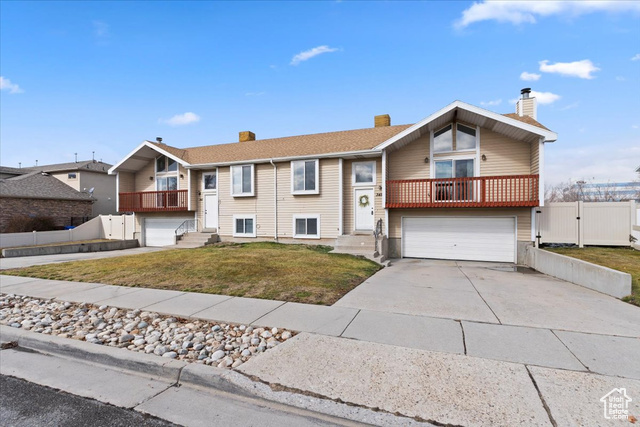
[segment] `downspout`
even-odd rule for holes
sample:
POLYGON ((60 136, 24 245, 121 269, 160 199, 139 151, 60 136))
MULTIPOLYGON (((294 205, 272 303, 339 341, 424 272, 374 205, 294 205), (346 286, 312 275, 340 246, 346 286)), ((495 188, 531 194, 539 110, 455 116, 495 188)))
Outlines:
POLYGON ((271 158, 270 162, 274 169, 274 239, 277 243, 278 239, 278 219, 277 196, 277 168, 275 164, 271 158))

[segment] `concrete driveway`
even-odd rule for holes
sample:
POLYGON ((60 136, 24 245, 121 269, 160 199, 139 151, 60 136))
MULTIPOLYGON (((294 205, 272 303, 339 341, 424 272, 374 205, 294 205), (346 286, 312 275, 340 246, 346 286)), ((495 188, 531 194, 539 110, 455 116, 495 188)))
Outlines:
POLYGON ((629 337, 640 337, 640 309, 609 296, 583 287, 528 270, 523 272, 515 271, 512 264, 403 259, 395 261, 391 267, 383 269, 337 302, 335 306, 346 307, 383 312, 453 319, 466 321, 507 325, 629 337))

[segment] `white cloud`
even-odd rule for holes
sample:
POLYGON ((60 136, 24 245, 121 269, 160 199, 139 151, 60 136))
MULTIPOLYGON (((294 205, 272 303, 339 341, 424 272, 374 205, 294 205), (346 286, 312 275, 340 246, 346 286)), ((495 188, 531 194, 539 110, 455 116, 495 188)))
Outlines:
POLYGON ((92 23, 94 31, 93 30, 94 34, 97 38, 106 38, 110 36, 109 26, 107 23, 100 21, 93 21, 92 23))
POLYGON ((616 76, 616 80, 622 82, 622 81, 626 81, 626 78, 622 76, 616 76))
POLYGON ((498 100, 493 100, 485 102, 483 101, 479 103, 483 106, 497 106, 501 104, 502 103, 502 99, 496 99, 498 100))
POLYGON ((20 88, 18 84, 14 84, 8 79, 1 76, 0 77, 0 90, 7 90, 8 92, 12 94, 23 93, 24 91, 20 88))
POLYGON ((631 61, 639 61, 640 59, 640 53, 639 53, 635 55, 631 58, 631 61))
POLYGON ((171 126, 181 126, 186 125, 200 121, 200 116, 192 112, 187 112, 175 115, 169 119, 165 120, 161 119, 158 121, 161 123, 167 124, 171 126))
POLYGON ((559 109, 559 111, 563 111, 573 109, 579 106, 579 102, 575 102, 575 103, 570 104, 563 107, 559 109))
POLYGON ((531 97, 535 97, 536 98, 538 103, 542 105, 546 104, 550 104, 560 99, 561 97, 562 96, 549 92, 539 92, 531 90, 531 97))
POLYGON ((332 48, 326 45, 315 47, 306 51, 301 52, 295 55, 291 60, 290 65, 297 65, 304 61, 306 61, 312 58, 321 54, 335 52, 339 50, 338 48, 332 48))
POLYGON ((548 60, 539 61, 540 67, 540 71, 550 73, 557 73, 566 76, 577 77, 585 79, 593 79, 594 77, 591 73, 601 70, 593 64, 590 60, 586 59, 584 60, 564 63, 560 62, 550 65, 548 60))
POLYGON ((537 81, 541 78, 541 74, 531 73, 524 71, 526 72, 522 72, 520 76, 520 79, 524 81, 537 81))
POLYGON ((537 18, 555 15, 577 16, 590 13, 599 12, 619 13, 624 12, 640 12, 640 2, 626 1, 553 1, 549 0, 535 1, 494 1, 475 2, 462 12, 462 16, 454 23, 454 27, 461 29, 473 23, 492 20, 497 22, 518 25, 526 23, 533 24, 537 22, 537 18))

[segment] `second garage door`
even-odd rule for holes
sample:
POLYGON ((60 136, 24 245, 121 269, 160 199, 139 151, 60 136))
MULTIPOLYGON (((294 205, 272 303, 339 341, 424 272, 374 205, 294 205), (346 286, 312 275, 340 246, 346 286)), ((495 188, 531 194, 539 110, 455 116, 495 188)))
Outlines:
POLYGON ((402 257, 506 262, 516 263, 516 219, 512 217, 405 217, 402 221, 402 257))
POLYGON ((145 235, 145 246, 166 246, 175 244, 175 231, 185 220, 191 218, 147 218, 144 225, 145 235))

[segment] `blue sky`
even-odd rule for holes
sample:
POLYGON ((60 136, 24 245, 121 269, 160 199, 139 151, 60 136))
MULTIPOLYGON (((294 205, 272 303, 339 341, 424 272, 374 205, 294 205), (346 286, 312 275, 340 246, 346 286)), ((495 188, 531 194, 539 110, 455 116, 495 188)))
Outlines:
POLYGON ((521 87, 532 87, 539 95, 538 121, 560 134, 557 142, 546 147, 547 182, 583 179, 606 182, 635 179, 635 168, 640 166, 640 2, 587 2, 299 2, 13 2, 1 1, 0 58, 1 83, 0 128, 2 165, 13 166, 73 161, 76 151, 80 159, 95 157, 115 164, 143 140, 162 136, 169 145, 184 147, 237 141, 238 131, 251 130, 262 138, 371 127, 374 115, 390 113, 393 124, 414 123, 457 99, 501 113, 512 112, 521 87))

